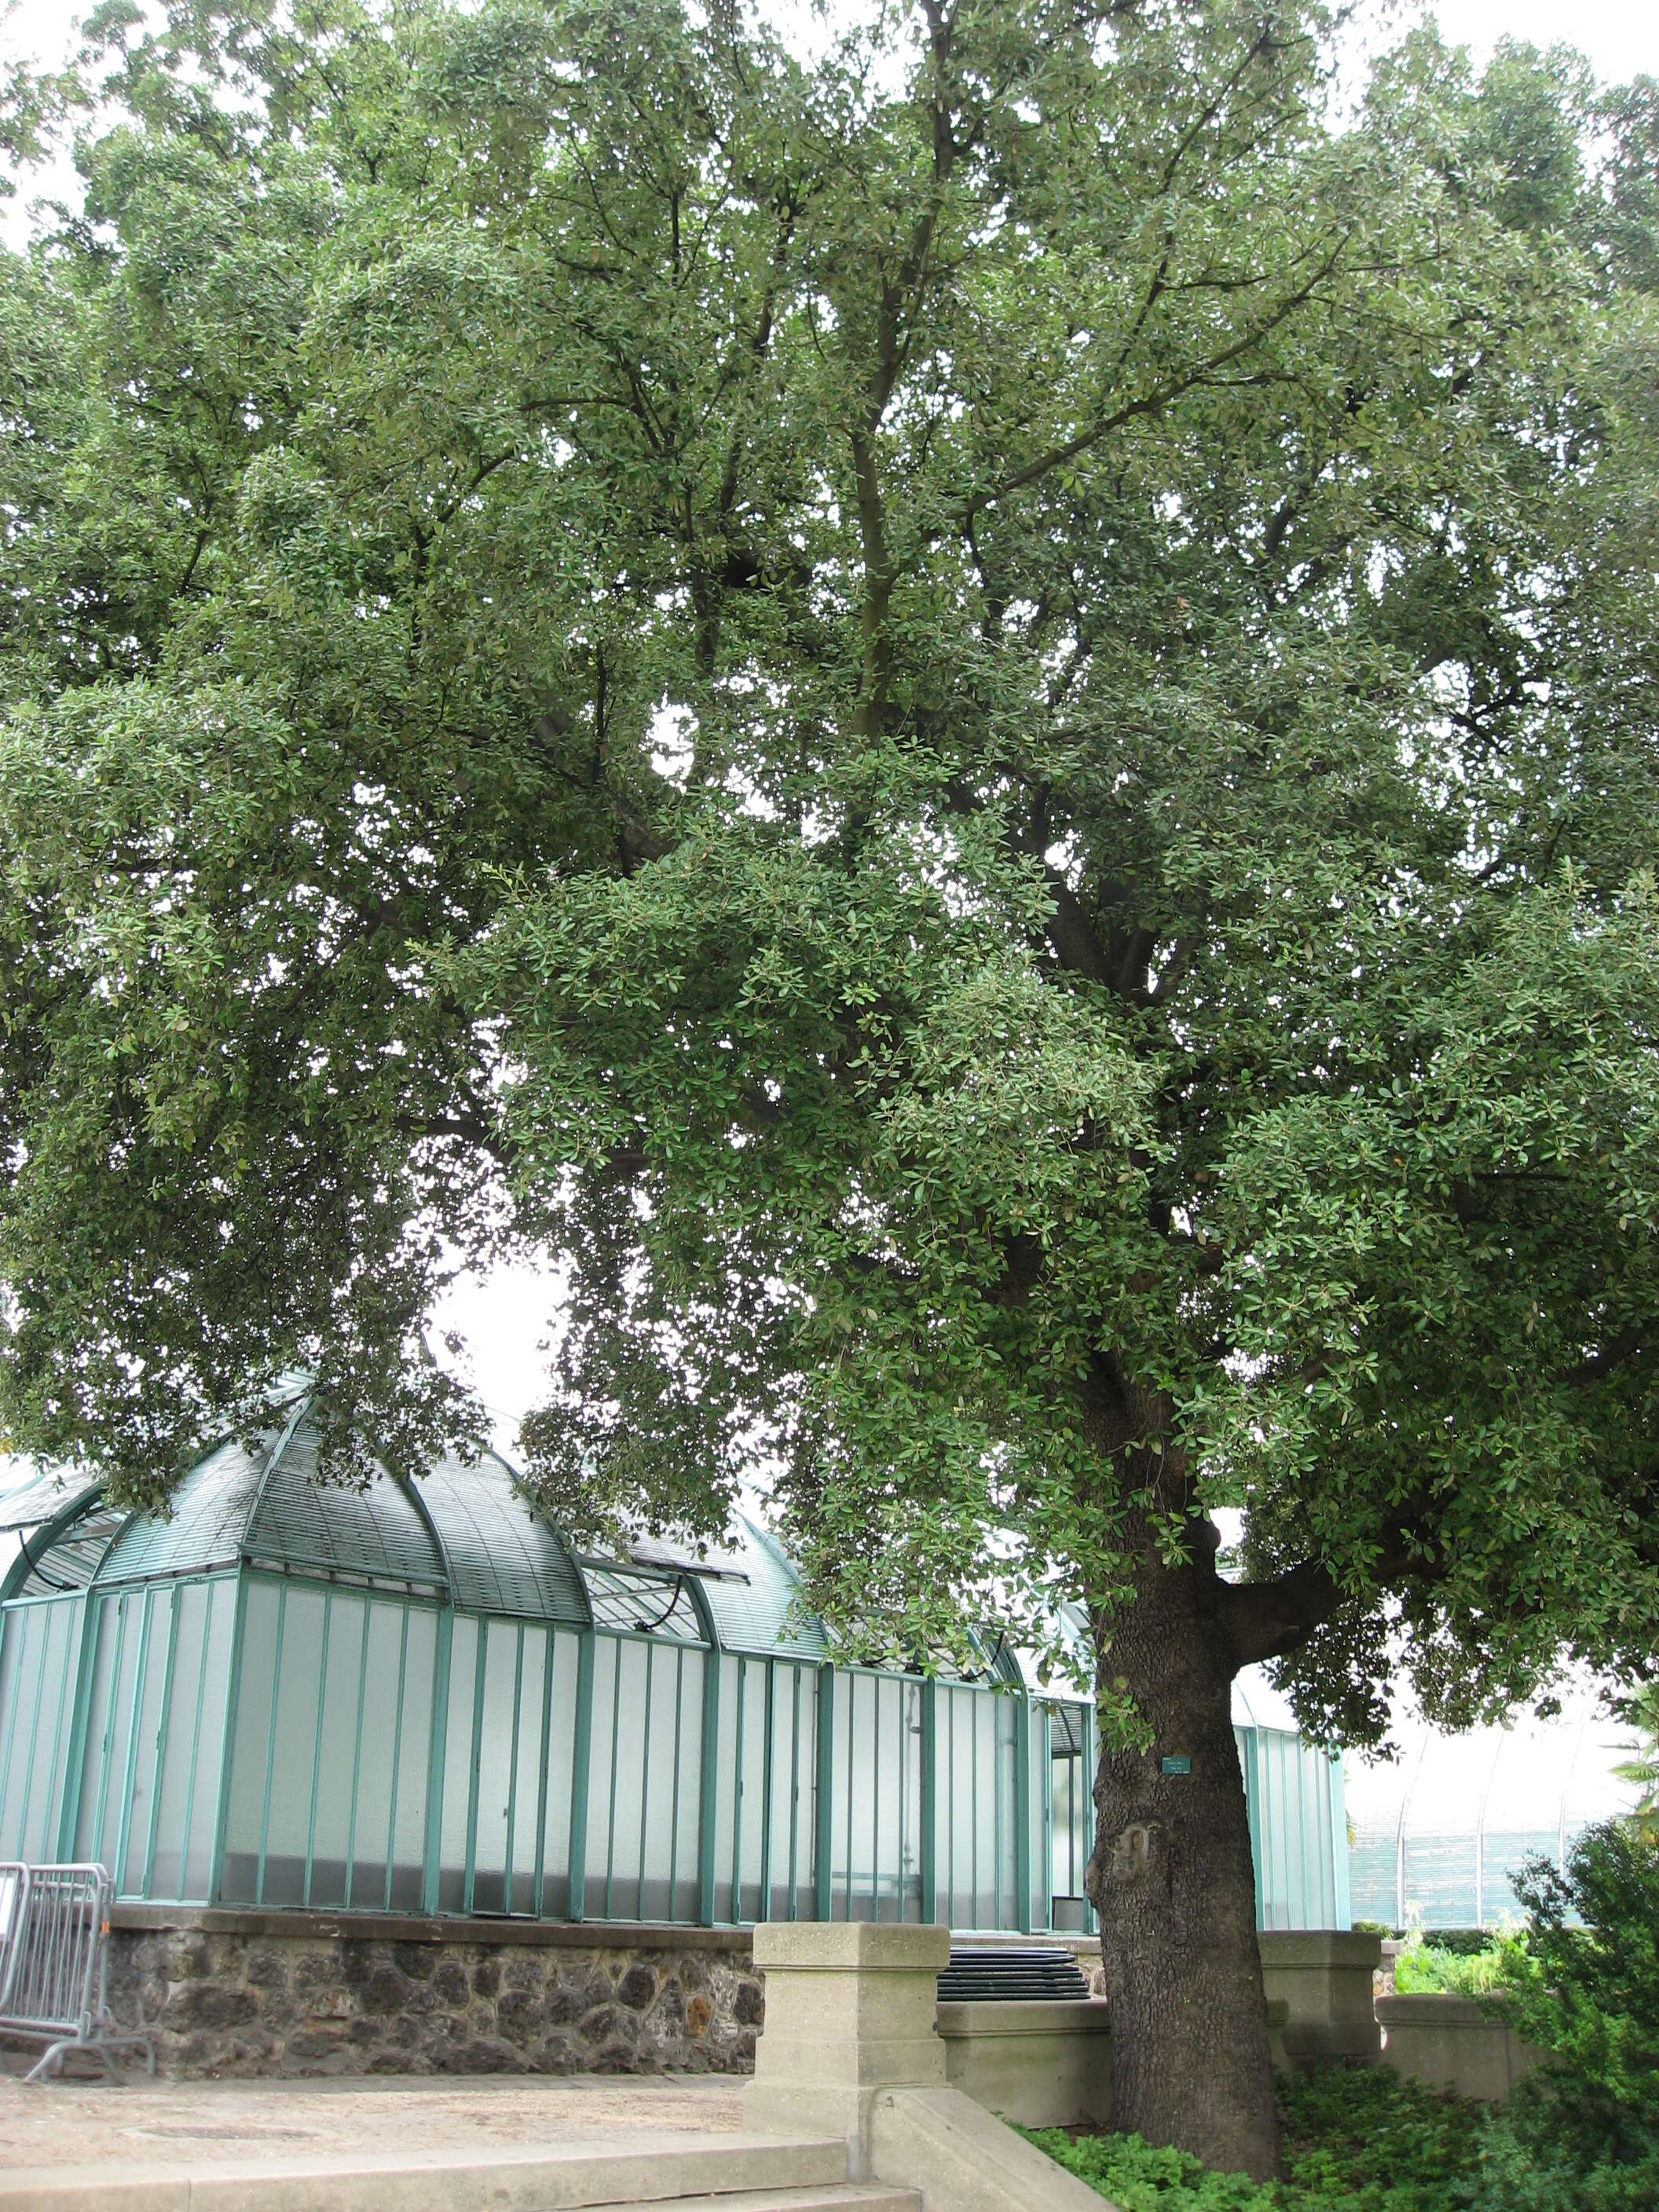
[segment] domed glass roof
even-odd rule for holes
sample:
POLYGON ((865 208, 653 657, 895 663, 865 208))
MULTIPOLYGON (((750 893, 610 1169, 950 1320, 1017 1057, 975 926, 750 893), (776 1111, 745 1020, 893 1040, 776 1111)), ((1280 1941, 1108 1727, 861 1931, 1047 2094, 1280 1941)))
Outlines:
POLYGON ((279 1407, 269 1437, 226 1440, 204 1455, 180 1482, 167 1517, 129 1513, 106 1504, 98 1486, 80 1492, 33 1536, 9 1577, 5 1596, 175 1579, 246 1565, 443 1600, 462 1611, 570 1625, 643 1630, 671 1640, 819 1661, 831 1654, 826 1632, 796 1607, 799 1579, 778 1542, 751 1521, 736 1516, 725 1544, 697 1553, 647 1539, 619 1560, 580 1558, 526 1500, 510 1462, 489 1449, 472 1464, 448 1455, 408 1479, 376 1459, 362 1485, 319 1479, 319 1439, 308 1395, 301 1394, 279 1407))

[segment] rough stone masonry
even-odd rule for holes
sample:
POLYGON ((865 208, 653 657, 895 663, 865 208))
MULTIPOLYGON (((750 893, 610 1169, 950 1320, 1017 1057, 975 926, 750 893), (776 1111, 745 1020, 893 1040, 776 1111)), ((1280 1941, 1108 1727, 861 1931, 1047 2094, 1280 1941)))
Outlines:
POLYGON ((481 1939, 477 1923, 406 1922, 390 1927, 336 1915, 181 1911, 173 1916, 118 1907, 110 1942, 109 2004, 123 2026, 143 2020, 155 2040, 159 2069, 171 2076, 417 2073, 749 2073, 764 2004, 747 1931, 656 1930, 610 1930, 503 1923, 501 1940, 481 1939))

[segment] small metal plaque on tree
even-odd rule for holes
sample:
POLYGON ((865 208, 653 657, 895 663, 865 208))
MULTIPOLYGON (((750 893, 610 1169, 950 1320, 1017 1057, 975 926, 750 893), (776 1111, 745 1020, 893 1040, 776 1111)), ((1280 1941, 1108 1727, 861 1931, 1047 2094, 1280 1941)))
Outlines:
POLYGON ((1164 1756, 1161 1762, 1161 1770, 1164 1777, 1182 1776, 1189 1776, 1193 1768, 1190 1754, 1181 1753, 1164 1756))

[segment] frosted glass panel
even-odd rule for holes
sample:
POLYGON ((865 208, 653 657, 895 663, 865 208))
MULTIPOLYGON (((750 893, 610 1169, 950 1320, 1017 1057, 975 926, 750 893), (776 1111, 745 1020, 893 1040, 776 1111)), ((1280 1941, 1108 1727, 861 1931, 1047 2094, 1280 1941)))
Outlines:
POLYGON ((57 1832, 73 1715, 75 1667, 78 1657, 81 1601, 75 1596, 20 1607, 6 1618, 6 1658, 0 1664, 0 1856, 30 1860, 57 1859, 57 1832))
POLYGON ((189 1798, 187 1836, 180 1875, 181 1899, 205 1902, 209 1893, 224 1743, 228 1680, 236 1609, 234 1581, 227 1577, 210 1583, 204 1679, 197 1706, 198 1729, 194 1774, 189 1798))
POLYGON ((112 1702, 106 1718, 92 1855, 113 1875, 134 1750, 131 1722, 149 1601, 148 1595, 133 1592, 113 1602, 118 1606, 119 1648, 112 1702))
POLYGON ((246 1592, 238 1696, 231 1730, 231 1771, 221 1895, 227 1903, 258 1901, 264 1811, 274 1715, 274 1693, 279 1634, 286 1631, 286 1587, 250 1579, 246 1592))
POLYGON ((714 1826, 714 1918, 720 1923, 735 1919, 732 1874, 738 1808, 737 1756, 738 1704, 740 1659, 724 1653, 717 1660, 718 1733, 714 1768, 715 1803, 714 1826))
POLYGON ((198 1741, 198 1708, 205 1699, 207 1640, 210 1593, 204 1584, 188 1584, 176 1590, 173 1658, 163 1732, 164 1740, 156 1816, 154 1859, 146 1893, 152 1897, 177 1898, 181 1894, 185 1843, 192 1797, 198 1741))
POLYGON ((324 1650, 325 1595, 295 1584, 288 1589, 276 1703, 276 1722, 261 1901, 271 1905, 301 1905, 305 1901, 306 1859, 317 1743, 324 1650))
POLYGON ((392 1777, 399 1741, 398 1704, 404 1666, 404 1630, 409 1607, 373 1601, 367 1606, 362 1708, 358 1718, 355 1756, 356 1780, 353 1798, 345 1903, 357 1910, 383 1904, 392 1811, 392 1777))
MULTIPOLYGON (((95 1601, 83 1747, 72 1850, 76 1860, 84 1863, 98 1857, 100 1795, 106 1786, 111 1741, 111 1711, 119 1654, 123 1600, 106 1598, 95 1601)), ((4 1712, 4 1659, 0 1646, 0 1714, 4 1712)))
POLYGON ((780 1663, 774 1667, 768 1917, 775 1920, 811 1918, 816 1910, 814 1791, 817 1752, 817 1668, 780 1663))
POLYGON ((546 1721, 544 1709, 551 1631, 538 1626, 524 1626, 517 1707, 516 1751, 507 1836, 509 1876, 507 1909, 526 1916, 536 1911, 538 1836, 540 1831, 539 1794, 546 1721))
POLYGON ((541 1912, 544 1917, 564 1917, 568 1912, 569 1850, 574 1744, 574 1723, 580 1641, 575 1634, 556 1632, 553 1640, 552 1681, 547 1705, 547 1792, 543 1828, 541 1912))
POLYGON ((385 1896, 387 1909, 416 1912, 422 1908, 428 1781, 439 1616, 431 1610, 412 1607, 407 1613, 407 1644, 398 1743, 393 1845, 385 1896))
POLYGON ((470 1909, 478 1912, 500 1913, 505 1910, 505 1874, 516 1757, 517 1682, 525 1631, 519 1623, 496 1620, 483 1631, 483 1693, 481 1714, 477 1717, 478 1753, 473 1887, 470 1909))
POLYGON ((459 1913, 465 1909, 465 1878, 469 1809, 474 1778, 474 1701, 481 1624, 469 1616, 457 1616, 453 1626, 446 1734, 446 1759, 442 1801, 439 1910, 459 1913))
POLYGON ((125 1897, 143 1897, 161 1753, 169 1653, 173 1638, 175 1591, 162 1589, 146 1592, 144 1648, 142 1656, 127 1811, 126 1844, 117 1880, 117 1894, 125 1897))
POLYGON ((353 1796, 353 1776, 358 1746, 357 1728, 368 1606, 364 1597, 336 1591, 328 1594, 325 1668, 319 1712, 320 1732, 313 1771, 306 1776, 311 1791, 312 1817, 305 1900, 310 1905, 339 1905, 344 1901, 353 1796))

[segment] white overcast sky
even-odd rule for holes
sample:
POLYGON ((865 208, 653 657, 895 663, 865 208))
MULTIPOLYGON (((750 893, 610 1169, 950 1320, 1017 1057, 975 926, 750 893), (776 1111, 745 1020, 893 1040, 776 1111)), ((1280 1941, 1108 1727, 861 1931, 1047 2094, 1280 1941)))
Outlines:
MULTIPOLYGON (((1442 0, 1432 9, 1444 37, 1469 46, 1478 64, 1486 60, 1498 40, 1506 36, 1542 46, 1565 41, 1585 53, 1602 82, 1622 82, 1641 73, 1659 75, 1659 0, 1442 0)), ((486 1284, 458 1284, 436 1317, 441 1327, 461 1328, 471 1344, 471 1374, 486 1401, 513 1419, 538 1398, 545 1355, 540 1349, 558 1302, 556 1285, 528 1271, 501 1270, 486 1284)), ((73 49, 81 9, 46 0, 0 0, 0 59, 22 57, 46 66, 60 66, 73 49)), ((16 200, 0 203, 0 235, 15 246, 28 234, 27 204, 35 196, 67 197, 74 189, 73 172, 59 166, 52 173, 24 179, 16 200)), ((1425 12, 1423 6, 1373 0, 1369 13, 1352 39, 1356 63, 1366 48, 1389 42, 1425 12)), ((805 9, 787 0, 778 12, 799 23, 805 9)))

